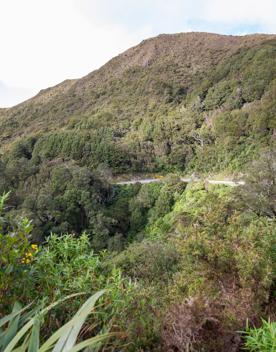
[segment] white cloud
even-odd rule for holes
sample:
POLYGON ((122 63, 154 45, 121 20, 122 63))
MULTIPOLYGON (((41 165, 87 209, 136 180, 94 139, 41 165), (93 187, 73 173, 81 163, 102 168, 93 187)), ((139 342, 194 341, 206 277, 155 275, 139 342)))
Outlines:
MULTIPOLYGON (((86 17, 88 20, 98 24, 101 26, 107 26, 118 25, 129 30, 134 33, 139 31, 144 28, 150 29, 151 34, 156 34, 162 32, 177 32, 176 26, 181 22, 181 30, 185 30, 185 23, 188 18, 191 11, 195 10, 195 6, 191 4, 191 1, 185 0, 174 0, 170 1, 164 0, 118 0, 114 1, 106 0, 75 0, 75 4, 86 17)), ((196 0, 200 2, 204 0, 196 0)))
POLYGON ((203 24, 211 29, 215 28, 227 29, 234 32, 236 27, 243 27, 250 31, 250 28, 262 28, 263 31, 272 32, 276 32, 276 22, 275 18, 276 8, 276 0, 170 0, 118 0, 114 1, 108 0, 75 0, 78 8, 82 10, 86 17, 93 21, 102 25, 111 24, 115 23, 122 26, 130 28, 132 31, 142 26, 150 25, 153 33, 184 31, 192 22, 195 30, 203 24))
MULTIPOLYGON (((0 80, 9 86, 24 87, 32 94, 43 88, 53 85, 67 78, 74 78, 82 76, 95 69, 120 52, 137 43, 141 40, 159 33, 168 33, 193 30, 212 31, 227 33, 246 33, 258 31, 276 32, 276 0, 135 0, 0 0, 0 43, 1 47, 0 62, 0 80)), ((21 89, 12 92, 9 88, 9 96, 13 95, 16 102, 26 98, 21 89)), ((3 88, 0 92, 0 105, 5 104, 3 88)))
POLYGON ((241 25, 245 27, 248 25, 255 25, 263 28, 264 31, 272 33, 276 31, 276 21, 275 17, 276 11, 276 0, 207 0, 201 3, 203 5, 199 10, 200 17, 211 22, 221 23, 234 26, 241 25))

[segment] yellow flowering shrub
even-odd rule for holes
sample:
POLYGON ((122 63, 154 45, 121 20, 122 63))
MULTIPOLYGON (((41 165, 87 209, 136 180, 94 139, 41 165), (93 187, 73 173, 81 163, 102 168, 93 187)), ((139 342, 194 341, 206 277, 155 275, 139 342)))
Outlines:
POLYGON ((26 252, 21 260, 22 265, 23 264, 27 264, 31 263, 32 259, 33 261, 34 256, 38 251, 38 245, 34 244, 31 244, 30 249, 26 252))

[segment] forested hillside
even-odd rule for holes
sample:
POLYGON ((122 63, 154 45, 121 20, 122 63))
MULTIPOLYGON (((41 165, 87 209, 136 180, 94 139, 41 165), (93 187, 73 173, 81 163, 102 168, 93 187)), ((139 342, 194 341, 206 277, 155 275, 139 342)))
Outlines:
POLYGON ((100 69, 79 80, 66 81, 55 87, 42 91, 35 97, 13 108, 2 111, 0 123, 1 152, 15 148, 28 149, 29 156, 36 165, 61 157, 96 168, 99 164, 103 164, 117 173, 133 170, 196 169, 203 171, 226 169, 235 170, 256 157, 261 147, 266 147, 271 141, 275 128, 275 105, 273 99, 275 95, 275 36, 255 35, 239 37, 200 33, 189 33, 173 35, 163 35, 145 41, 115 58, 100 69))
POLYGON ((2 156, 0 160, 0 192, 13 191, 10 200, 13 212, 23 212, 35 221, 44 236, 51 231, 73 231, 79 233, 86 229, 100 231, 106 227, 104 220, 95 220, 112 197, 114 192, 106 182, 114 175, 122 173, 169 172, 179 171, 185 173, 227 172, 246 171, 251 161, 259 158, 262 153, 274 148, 276 135, 276 106, 275 102, 276 84, 275 78, 276 62, 275 36, 257 35, 238 37, 199 33, 164 35, 145 41, 115 58, 100 69, 79 80, 65 82, 41 92, 35 97, 13 108, 2 110, 0 121, 0 135, 2 156))
MULTIPOLYGON (((17 300, 26 305, 34 301, 40 307, 79 292, 93 294, 105 287, 106 293, 82 330, 80 340, 110 331, 112 336, 96 347, 96 351, 237 352, 245 348, 249 351, 273 351, 273 336, 275 316, 276 258, 275 253, 276 217, 276 35, 227 36, 204 33, 184 33, 173 35, 162 35, 145 41, 113 59, 101 68, 78 80, 69 80, 40 92, 37 96, 12 108, 0 110, 0 196, 0 295, 0 315, 9 313, 17 300), (229 175, 242 173, 245 184, 237 188, 207 185, 203 182, 184 184, 178 176, 193 173, 200 175, 223 173, 229 175), (157 173, 165 175, 161 183, 122 186, 112 183, 118 176, 157 173), (260 347, 265 338, 271 349, 251 348, 253 342, 260 347)), ((41 330, 42 342, 68 320, 85 300, 82 295, 70 304, 62 304, 47 317, 41 330)), ((11 336, 0 330, 0 352, 11 336)), ((27 320, 23 317, 15 323, 18 328, 27 320)))

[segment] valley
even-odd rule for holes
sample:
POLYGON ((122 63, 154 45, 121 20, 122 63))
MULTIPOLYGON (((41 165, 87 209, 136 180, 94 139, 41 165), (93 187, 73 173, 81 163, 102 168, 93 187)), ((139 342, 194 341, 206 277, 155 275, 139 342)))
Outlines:
POLYGON ((80 79, 68 80, 42 91, 34 97, 12 108, 0 109, 0 321, 4 328, 0 332, 0 351, 16 351, 12 348, 5 350, 13 333, 27 325, 26 340, 39 335, 44 344, 57 331, 63 332, 70 326, 81 344, 94 337, 93 351, 168 352, 198 351, 215 352, 253 352, 249 345, 253 335, 266 336, 270 342, 276 319, 276 253, 276 36, 263 34, 236 36, 197 32, 158 35, 146 40, 109 61, 104 66, 80 79), (73 318, 77 311, 82 319, 73 318))

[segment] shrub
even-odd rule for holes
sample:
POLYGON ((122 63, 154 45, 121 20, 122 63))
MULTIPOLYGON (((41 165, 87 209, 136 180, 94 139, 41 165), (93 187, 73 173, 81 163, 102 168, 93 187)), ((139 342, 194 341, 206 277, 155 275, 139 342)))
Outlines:
POLYGON ((81 167, 74 163, 62 164, 53 165, 44 165, 35 176, 28 179, 28 191, 23 193, 24 200, 21 206, 33 220, 35 225, 34 235, 38 240, 42 241, 52 232, 59 234, 66 232, 80 234, 88 228, 92 234, 94 225, 97 224, 97 215, 102 213, 102 206, 106 201, 110 193, 110 187, 105 183, 97 178, 89 168, 85 166, 81 167))
MULTIPOLYGON (((123 278, 119 269, 111 267, 107 269, 104 265, 104 260, 105 254, 95 254, 92 249, 90 244, 88 235, 84 234, 78 239, 71 235, 65 235, 58 237, 55 235, 50 236, 33 263, 31 268, 32 274, 32 283, 34 288, 33 292, 28 292, 28 299, 46 298, 52 302, 69 294, 82 291, 83 292, 92 293, 102 288, 107 289, 106 300, 112 299, 113 304, 106 309, 99 312, 101 321, 107 321, 123 307, 127 301, 133 286, 129 281, 123 278)), ((78 308, 80 301, 76 301, 75 305, 61 305, 59 311, 55 312, 56 320, 63 322, 74 310, 78 308)))
POLYGON ((37 256, 32 266, 33 279, 36 290, 33 298, 39 297, 49 297, 51 301, 59 299, 68 293, 87 291, 94 292, 98 290, 104 282, 101 282, 100 267, 101 269, 101 260, 99 256, 95 255, 90 245, 88 235, 84 234, 75 239, 72 235, 64 235, 59 237, 53 234, 48 238, 46 243, 37 256))
POLYGON ((139 191, 135 197, 129 201, 130 221, 130 231, 134 233, 134 234, 144 229, 148 221, 149 216, 149 212, 154 205, 159 196, 162 186, 156 182, 152 184, 148 184, 142 185, 139 191))
POLYGON ((253 162, 248 168, 248 173, 245 179, 245 185, 239 188, 236 193, 236 197, 238 201, 243 208, 247 208, 258 215, 263 215, 272 218, 272 219, 276 217, 276 152, 272 148, 272 150, 261 154, 261 158, 257 161, 253 162))
POLYGON ((112 263, 121 269, 125 275, 135 280, 139 279, 148 282, 163 282, 169 279, 173 272, 177 271, 177 266, 179 259, 179 255, 174 245, 160 242, 143 240, 144 241, 130 245, 127 249, 112 259, 112 263))
POLYGON ((171 307, 164 320, 162 330, 162 339, 163 345, 166 351, 183 352, 206 351, 211 352, 226 351, 237 352, 239 349, 240 339, 235 336, 235 332, 228 331, 223 325, 220 314, 221 309, 218 303, 202 298, 197 297, 187 299, 184 303, 171 307))
POLYGON ((233 89, 232 83, 227 81, 222 81, 215 85, 214 87, 210 88, 204 102, 206 110, 210 110, 218 108, 227 100, 228 96, 232 93, 233 89))

